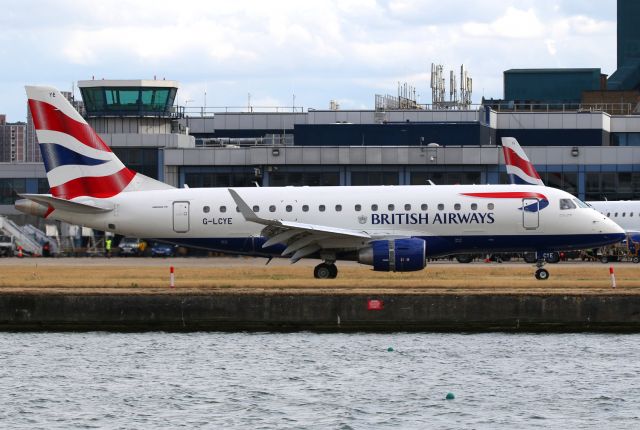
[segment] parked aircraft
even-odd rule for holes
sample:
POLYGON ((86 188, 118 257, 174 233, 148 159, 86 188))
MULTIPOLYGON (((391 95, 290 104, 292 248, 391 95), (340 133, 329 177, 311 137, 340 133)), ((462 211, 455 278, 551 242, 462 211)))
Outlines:
POLYGON ((288 256, 293 263, 302 258, 319 258, 324 261, 313 269, 315 278, 336 278, 336 260, 353 260, 370 265, 377 271, 411 271, 424 269, 427 258, 469 252, 536 251, 538 255, 536 278, 547 279, 549 275, 543 267, 543 252, 596 247, 620 241, 624 235, 622 229, 610 220, 566 192, 542 186, 489 185, 423 186, 193 188, 177 189, 128 169, 58 91, 50 87, 26 87, 28 98, 50 185, 51 194, 24 194, 15 207, 24 212, 121 234, 218 251, 267 257, 288 256))
MULTIPOLYGON (((508 173, 512 183, 538 185, 544 185, 538 173, 524 151, 515 138, 511 137, 502 137, 503 152, 508 173)), ((636 242, 640 242, 640 201, 587 201, 586 203, 604 215, 610 218, 626 231, 630 235, 632 240, 636 242)))

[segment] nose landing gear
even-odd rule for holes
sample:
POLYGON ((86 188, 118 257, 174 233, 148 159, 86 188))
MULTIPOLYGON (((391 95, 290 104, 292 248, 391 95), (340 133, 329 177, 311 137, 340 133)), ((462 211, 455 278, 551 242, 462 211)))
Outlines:
POLYGON ((314 277, 317 279, 333 279, 337 277, 338 271, 336 265, 332 262, 325 262, 318 265, 314 268, 314 277))
POLYGON ((545 262, 544 254, 540 252, 537 252, 536 255, 537 259, 536 260, 536 265, 537 269, 535 272, 535 278, 539 280, 545 280, 549 278, 549 272, 545 269, 543 267, 546 261, 545 262))

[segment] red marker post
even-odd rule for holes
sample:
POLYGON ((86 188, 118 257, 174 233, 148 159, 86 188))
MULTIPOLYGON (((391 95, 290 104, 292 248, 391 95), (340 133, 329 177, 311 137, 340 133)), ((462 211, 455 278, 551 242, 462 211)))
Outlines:
POLYGON ((172 266, 170 266, 170 288, 174 288, 175 286, 175 280, 174 267, 172 266))
POLYGON ((614 271, 613 266, 610 266, 609 270, 611 278, 612 288, 616 289, 616 283, 614 271))

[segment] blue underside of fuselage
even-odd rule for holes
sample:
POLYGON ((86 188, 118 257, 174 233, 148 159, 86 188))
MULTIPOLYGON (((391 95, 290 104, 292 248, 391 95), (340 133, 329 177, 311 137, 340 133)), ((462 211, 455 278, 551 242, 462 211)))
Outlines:
MULTIPOLYGON (((414 236, 426 240, 426 251, 427 257, 436 257, 455 254, 478 252, 546 252, 579 249, 595 248, 619 242, 626 238, 624 234, 593 234, 589 235, 540 235, 520 236, 516 235, 474 236, 414 236)), ((279 244, 265 248, 261 248, 267 239, 262 237, 247 237, 240 238, 153 238, 156 240, 191 247, 226 253, 268 257, 281 255, 286 246, 279 244)))

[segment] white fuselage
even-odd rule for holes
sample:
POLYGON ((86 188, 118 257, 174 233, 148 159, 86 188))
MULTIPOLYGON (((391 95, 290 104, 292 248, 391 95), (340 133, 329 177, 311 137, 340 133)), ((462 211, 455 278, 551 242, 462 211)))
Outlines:
POLYGON ((610 218, 626 231, 629 232, 640 232, 640 201, 589 201, 587 203, 600 213, 610 218))
MULTIPOLYGON (((427 255, 439 255, 476 250, 554 250, 592 247, 615 236, 620 240, 620 227, 593 209, 581 207, 568 210, 560 210, 560 199, 576 199, 569 194, 553 188, 523 185, 482 185, 428 186, 299 187, 233 188, 260 218, 288 221, 365 232, 373 238, 418 237, 427 240, 427 255), (533 210, 523 210, 523 193, 545 197, 533 210)), ((89 215, 55 210, 50 217, 130 236, 159 239, 182 244, 231 252, 266 254, 258 245, 246 243, 262 237, 263 225, 246 221, 226 187, 124 192, 109 199, 75 199, 100 204, 108 203, 116 207, 112 212, 89 215)), ((365 241, 353 239, 325 245, 348 250, 365 246, 365 241)))

